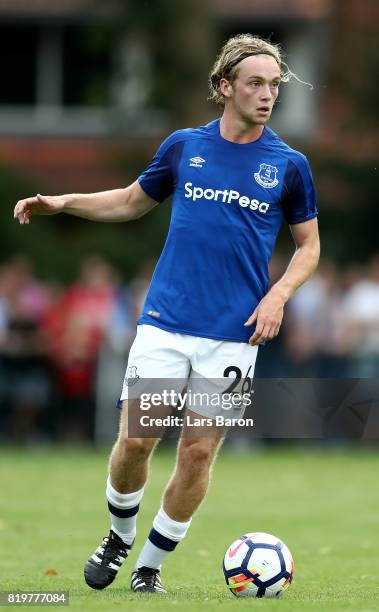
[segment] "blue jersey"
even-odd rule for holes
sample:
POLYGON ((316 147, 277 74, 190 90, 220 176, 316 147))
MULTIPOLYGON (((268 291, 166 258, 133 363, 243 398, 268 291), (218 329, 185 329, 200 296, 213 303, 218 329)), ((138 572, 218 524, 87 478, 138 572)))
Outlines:
POLYGON ((289 147, 269 128, 265 127, 260 138, 252 143, 240 144, 225 140, 220 134, 220 119, 201 127, 176 131, 163 142, 147 169, 138 179, 142 188, 154 201, 161 202, 173 194, 171 221, 165 245, 153 275, 139 324, 150 324, 168 331, 215 339, 243 342, 247 342, 252 333, 244 324, 268 289, 269 278, 268 267, 279 230, 283 220, 292 225, 312 219, 317 215, 316 196, 310 168, 305 156, 289 147))

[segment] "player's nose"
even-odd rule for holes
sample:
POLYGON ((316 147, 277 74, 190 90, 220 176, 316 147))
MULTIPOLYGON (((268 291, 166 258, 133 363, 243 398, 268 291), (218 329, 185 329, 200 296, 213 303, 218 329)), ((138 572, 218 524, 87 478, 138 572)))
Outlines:
POLYGON ((268 101, 272 99, 272 92, 268 84, 267 84, 262 87, 261 92, 260 99, 263 101, 268 101))

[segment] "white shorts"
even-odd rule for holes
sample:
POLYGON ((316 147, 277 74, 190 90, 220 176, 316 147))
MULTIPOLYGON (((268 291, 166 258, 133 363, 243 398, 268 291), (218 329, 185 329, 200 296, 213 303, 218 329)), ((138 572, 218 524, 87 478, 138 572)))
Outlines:
MULTIPOLYGON (((251 388, 258 348, 247 343, 215 340, 166 331, 154 326, 144 324, 138 326, 136 338, 130 350, 127 367, 120 400, 138 398, 147 388, 154 389, 158 393, 165 389, 173 390, 178 393, 186 386, 186 407, 203 416, 213 418, 220 413, 220 406, 216 400, 212 406, 205 400, 200 402, 199 394, 205 393, 222 395, 225 409, 233 411, 233 417, 241 415, 248 404, 243 401, 238 404, 238 395, 248 395, 252 392, 251 388)), ((170 401, 170 405, 177 405, 177 401, 170 401)), ((176 399, 176 395, 168 397, 176 399)))

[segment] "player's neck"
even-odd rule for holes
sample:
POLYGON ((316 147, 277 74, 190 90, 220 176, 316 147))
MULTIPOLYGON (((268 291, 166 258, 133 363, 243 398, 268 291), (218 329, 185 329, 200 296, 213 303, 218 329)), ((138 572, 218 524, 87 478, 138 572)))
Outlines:
POLYGON ((247 144, 256 141, 261 137, 264 127, 264 125, 247 123, 241 118, 230 117, 225 110, 220 121, 220 135, 225 139, 232 142, 240 144, 247 144))

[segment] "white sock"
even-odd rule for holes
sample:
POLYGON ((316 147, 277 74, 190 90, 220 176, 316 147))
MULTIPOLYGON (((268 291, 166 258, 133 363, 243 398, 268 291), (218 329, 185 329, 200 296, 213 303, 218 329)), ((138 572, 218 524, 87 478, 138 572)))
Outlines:
POLYGON ((179 522, 172 519, 168 516, 162 507, 161 507, 153 522, 153 527, 145 544, 142 549, 135 566, 136 569, 143 566, 160 569, 162 563, 169 553, 174 550, 178 543, 184 538, 191 523, 192 518, 186 522, 179 522))
POLYGON ((112 526, 112 530, 126 543, 130 545, 132 544, 136 534, 136 521, 139 508, 139 504, 142 498, 144 492, 144 488, 134 492, 126 494, 118 493, 113 487, 108 476, 106 489, 106 493, 112 526))

